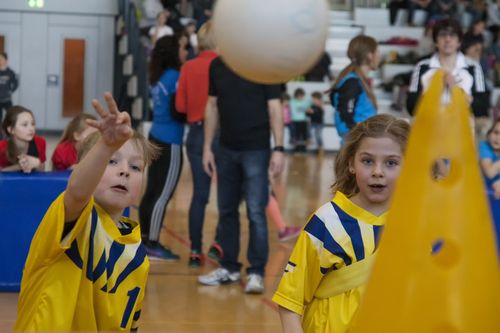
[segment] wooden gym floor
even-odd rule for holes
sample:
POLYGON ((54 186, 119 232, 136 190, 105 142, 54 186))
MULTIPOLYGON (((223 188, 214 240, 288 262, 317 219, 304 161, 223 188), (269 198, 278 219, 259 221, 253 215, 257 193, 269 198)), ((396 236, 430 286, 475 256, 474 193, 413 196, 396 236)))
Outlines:
MULTIPOLYGON (((269 232, 270 252, 265 279, 266 292, 262 295, 244 295, 242 285, 220 286, 202 286, 197 283, 197 276, 210 271, 217 267, 213 261, 205 261, 205 266, 199 269, 188 268, 187 263, 189 251, 189 242, 187 218, 192 190, 191 175, 186 155, 180 182, 172 200, 169 204, 160 241, 182 256, 181 261, 174 263, 152 261, 146 296, 140 323, 140 332, 164 332, 187 333, 202 332, 206 333, 241 332, 279 332, 281 328, 276 306, 271 300, 295 241, 279 242, 274 224, 269 220, 269 232)), ((280 178, 275 181, 273 187, 276 194, 286 223, 291 226, 303 226, 311 214, 322 204, 331 199, 330 186, 333 180, 333 154, 318 156, 310 154, 286 154, 286 169, 280 178)), ((0 293, 0 332, 11 332, 16 316, 17 293, 0 293)), ((213 239, 217 218, 215 185, 208 204, 204 232, 204 245, 205 251, 213 239)), ((240 259, 246 268, 246 252, 248 231, 245 206, 241 204, 242 236, 240 259)), ((132 216, 136 217, 137 213, 132 210, 132 216)))

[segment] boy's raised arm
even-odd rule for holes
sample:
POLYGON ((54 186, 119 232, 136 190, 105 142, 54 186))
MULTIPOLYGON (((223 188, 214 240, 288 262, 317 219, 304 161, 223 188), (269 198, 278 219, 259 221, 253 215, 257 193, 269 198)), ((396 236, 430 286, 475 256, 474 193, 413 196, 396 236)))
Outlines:
POLYGON ((89 125, 96 128, 100 133, 100 137, 96 143, 76 166, 72 173, 68 182, 64 199, 65 213, 65 222, 75 221, 89 201, 101 178, 111 157, 133 134, 130 117, 127 112, 120 112, 111 94, 108 91, 104 96, 108 108, 107 112, 97 100, 92 100, 92 105, 101 119, 97 120, 86 120, 89 125))

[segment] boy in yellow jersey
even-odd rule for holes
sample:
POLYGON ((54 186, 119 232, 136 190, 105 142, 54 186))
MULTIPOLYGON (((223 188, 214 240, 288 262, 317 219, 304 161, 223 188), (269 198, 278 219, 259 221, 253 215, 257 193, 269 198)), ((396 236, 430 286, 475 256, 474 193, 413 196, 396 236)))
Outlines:
POLYGON ((144 137, 132 129, 129 115, 125 112, 120 112, 111 94, 105 93, 108 112, 95 99, 91 103, 101 119, 86 122, 98 130, 84 141, 79 152, 80 161, 73 170, 66 189, 49 207, 32 241, 22 279, 15 330, 23 332, 126 331, 136 331, 142 305, 149 268, 149 262, 142 244, 139 224, 122 216, 123 210, 139 200, 145 168, 157 151, 144 137))

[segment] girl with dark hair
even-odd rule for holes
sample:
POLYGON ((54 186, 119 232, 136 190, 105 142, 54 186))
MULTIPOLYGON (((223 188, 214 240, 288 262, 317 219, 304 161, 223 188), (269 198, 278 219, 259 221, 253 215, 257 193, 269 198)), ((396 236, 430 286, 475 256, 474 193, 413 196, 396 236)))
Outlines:
POLYGON ((0 141, 0 169, 2 172, 11 171, 21 171, 25 173, 30 173, 35 170, 44 171, 44 163, 46 159, 46 142, 43 137, 35 135, 35 120, 32 111, 17 105, 8 109, 2 125, 2 128, 7 135, 7 139, 0 141))
POLYGON ((376 98, 370 85, 368 78, 369 71, 377 69, 380 62, 380 55, 378 49, 378 45, 375 39, 368 36, 361 35, 352 39, 349 44, 347 54, 351 62, 347 67, 342 70, 330 91, 330 96, 332 105, 335 109, 335 126, 340 137, 343 138, 356 124, 369 118, 376 114, 377 105, 376 98))
POLYGON ((184 124, 175 118, 175 96, 179 74, 179 67, 186 57, 185 45, 175 36, 166 36, 157 40, 152 55, 149 71, 149 75, 153 105, 153 116, 152 125, 149 135, 149 140, 160 148, 159 157, 149 165, 147 186, 139 207, 139 212, 143 241, 146 247, 147 253, 151 259, 168 260, 166 261, 178 260, 179 256, 159 243, 160 233, 163 223, 166 208, 176 188, 182 168, 182 142, 184 131, 184 124))

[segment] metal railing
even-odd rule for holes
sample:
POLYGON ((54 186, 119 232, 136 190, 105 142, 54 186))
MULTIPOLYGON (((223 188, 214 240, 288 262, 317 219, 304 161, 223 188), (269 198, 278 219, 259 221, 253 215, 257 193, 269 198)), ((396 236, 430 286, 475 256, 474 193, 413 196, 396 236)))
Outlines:
POLYGON ((132 112, 133 125, 136 126, 141 121, 150 118, 148 105, 149 95, 149 85, 147 79, 147 59, 148 49, 142 44, 139 26, 137 19, 135 5, 129 0, 119 0, 119 15, 117 18, 117 23, 114 71, 114 95, 120 108, 132 112), (132 60, 130 65, 130 55, 132 60), (126 65, 123 63, 129 61, 126 65))

